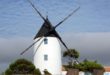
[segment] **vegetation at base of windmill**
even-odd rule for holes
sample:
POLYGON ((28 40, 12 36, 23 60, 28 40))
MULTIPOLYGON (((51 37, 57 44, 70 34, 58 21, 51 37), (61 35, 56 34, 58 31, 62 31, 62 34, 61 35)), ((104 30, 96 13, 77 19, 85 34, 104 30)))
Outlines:
POLYGON ((84 71, 85 71, 93 72, 94 69, 103 70, 104 70, 104 67, 100 64, 95 61, 90 61, 86 60, 85 62, 85 60, 81 63, 79 64, 84 67, 84 71))
POLYGON ((36 69, 32 62, 29 61, 25 59, 19 59, 14 62, 15 63, 10 64, 9 68, 5 71, 5 75, 19 74, 36 74, 41 75, 41 71, 40 73, 39 69, 36 69))
POLYGON ((79 64, 74 64, 73 66, 69 65, 63 65, 66 71, 68 71, 70 69, 77 69, 81 71, 84 71, 84 67, 79 64))
POLYGON ((44 70, 44 75, 52 75, 50 72, 49 73, 47 69, 44 70))
POLYGON ((103 70, 104 70, 104 69, 102 65, 97 63, 93 61, 84 61, 78 64, 73 64, 75 65, 70 68, 80 69, 78 70, 82 71, 86 71, 93 72, 94 69, 103 70))
POLYGON ((71 66, 73 66, 74 62, 75 64, 74 60, 77 60, 79 57, 79 52, 74 49, 69 49, 69 50, 64 52, 63 55, 63 57, 68 57, 70 61, 67 63, 71 66))
POLYGON ((103 70, 104 72, 104 69, 102 65, 97 63, 96 61, 90 61, 86 60, 88 61, 84 61, 78 64, 74 64, 73 66, 69 65, 64 65, 64 66, 66 70, 73 69, 79 69, 81 71, 89 72, 93 72, 93 70, 103 70))

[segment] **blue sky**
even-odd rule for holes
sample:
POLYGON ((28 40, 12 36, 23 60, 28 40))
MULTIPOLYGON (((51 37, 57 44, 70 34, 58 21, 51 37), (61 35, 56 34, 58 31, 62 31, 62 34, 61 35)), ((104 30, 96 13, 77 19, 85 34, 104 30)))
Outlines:
MULTIPOLYGON (((110 57, 110 38, 110 12, 110 0, 32 0, 32 2, 36 5, 39 10, 43 15, 45 18, 48 14, 49 20, 53 23, 51 24, 55 25, 59 22, 70 13, 78 7, 80 6, 80 9, 72 16, 61 25, 57 28, 57 30, 62 37, 62 38, 66 43, 69 47, 69 48, 73 48, 77 49, 80 53, 80 60, 82 60, 85 58, 87 58, 91 60, 98 60, 98 62, 104 65, 110 65, 110 61, 108 57, 110 57)), ((43 21, 36 12, 32 9, 31 5, 26 1, 28 0, 0 0, 0 52, 0 68, 1 66, 0 71, 4 71, 12 61, 16 60, 17 58, 24 57, 29 59, 32 60, 33 56, 32 54, 33 50, 34 49, 32 49, 23 56, 20 56, 19 53, 23 50, 29 45, 33 42, 33 38, 41 26, 43 22, 43 21)))
MULTIPOLYGON (((100 32, 109 32, 110 30, 110 25, 109 27, 110 20, 109 22, 110 14, 110 1, 108 0, 94 0, 96 1, 90 0, 67 0, 69 1, 63 0, 54 0, 56 1, 49 0, 45 1, 41 0, 33 0, 34 3, 45 17, 47 14, 49 17, 49 18, 54 25, 58 23, 60 21, 66 16, 74 10, 79 6, 81 7, 79 11, 78 11, 69 19, 58 28, 59 31, 64 32, 100 32)), ((35 12, 30 5, 26 0, 18 0, 20 1, 14 0, 1 0, 0 3, 0 31, 1 37, 6 37, 11 36, 11 37, 16 35, 17 36, 31 36, 35 35, 36 31, 38 31, 38 30, 41 25, 43 21, 39 16, 39 15, 35 13, 35 12)))

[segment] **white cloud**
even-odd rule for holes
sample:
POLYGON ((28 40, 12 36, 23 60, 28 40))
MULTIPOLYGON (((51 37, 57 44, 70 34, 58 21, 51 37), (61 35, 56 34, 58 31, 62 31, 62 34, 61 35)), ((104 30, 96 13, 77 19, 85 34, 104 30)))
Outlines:
MULTIPOLYGON (((85 58, 92 60, 98 60, 99 63, 106 65, 110 65, 110 59, 109 61, 110 53, 110 45, 109 47, 110 43, 110 32, 102 32, 92 33, 89 32, 85 33, 73 33, 65 34, 62 36, 61 36, 62 38, 69 47, 69 48, 73 48, 77 49, 80 53, 80 60, 83 60, 85 58)), ((7 63, 8 64, 14 61, 19 58, 23 58, 24 57, 30 60, 33 60, 33 52, 32 54, 33 50, 31 47, 30 51, 29 51, 22 56, 20 56, 20 53, 33 42, 32 38, 26 37, 17 37, 19 38, 13 37, 15 38, 10 38, 8 39, 4 38, 0 38, 0 66, 4 67, 6 67, 6 65, 6 64, 5 65, 5 66, 2 66, 4 62, 5 63, 7 63)))
POLYGON ((76 33, 68 34, 71 36, 65 35, 67 36, 63 39, 66 40, 67 43, 70 48, 74 48, 78 50, 80 52, 81 56, 80 58, 82 59, 86 58, 94 60, 98 60, 100 64, 101 63, 105 65, 110 65, 109 61, 110 62, 109 58, 110 56, 110 32, 96 32, 98 33, 94 32, 96 33, 91 32, 87 32, 85 33, 76 33))
MULTIPOLYGON (((16 59, 17 58, 22 57, 21 55, 20 57, 20 53, 27 47, 28 47, 28 44, 29 46, 32 42, 32 39, 30 38, 20 37, 18 38, 10 38, 8 39, 4 38, 0 38, 0 52, 1 50, 0 55, 0 62, 9 62, 16 59)), ((32 53, 32 50, 30 50, 30 53, 32 53)), ((28 51, 27 53, 29 53, 28 51)), ((26 53, 26 55, 27 55, 27 54, 26 53)), ((28 55, 28 57, 29 57, 29 56, 28 55)))

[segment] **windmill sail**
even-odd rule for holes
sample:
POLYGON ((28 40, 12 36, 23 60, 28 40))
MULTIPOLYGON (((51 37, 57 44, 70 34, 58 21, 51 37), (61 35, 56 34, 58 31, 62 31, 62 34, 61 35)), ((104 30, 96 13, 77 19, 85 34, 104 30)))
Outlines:
POLYGON ((56 25, 55 26, 54 28, 58 27, 58 26, 68 19, 70 17, 81 8, 79 7, 76 9, 66 17, 60 22, 56 25))
POLYGON ((27 0, 35 10, 45 22, 45 19, 42 15, 37 9, 33 3, 29 0, 27 0))
POLYGON ((34 53, 34 55, 35 55, 38 49, 41 45, 43 42, 45 38, 45 36, 40 43, 38 45, 34 53))
POLYGON ((66 44, 65 44, 61 38, 60 36, 59 39, 60 41, 66 49, 69 50, 69 49, 66 44))
POLYGON ((39 37, 46 36, 54 36, 54 34, 50 33, 52 34, 49 34, 53 27, 49 20, 48 19, 47 17, 46 20, 43 24, 38 32, 34 38, 35 39, 39 37))
MULTIPOLYGON (((63 23, 65 21, 77 11, 80 7, 79 7, 76 9, 66 17, 60 22, 56 25, 54 26, 52 26, 52 25, 48 19, 48 18, 45 19, 35 6, 30 0, 27 0, 31 5, 37 13, 38 15, 39 13, 39 15, 44 21, 44 23, 39 31, 34 38, 35 39, 39 37, 40 37, 37 41, 32 44, 21 53, 21 55, 25 53, 27 51, 35 44, 39 41, 40 41, 42 37, 46 37, 49 36, 53 37, 57 37, 67 50, 70 50, 68 48, 59 35, 56 31, 55 28, 56 30, 56 26, 57 27, 63 23)), ((39 44, 39 46, 40 46, 40 45, 39 44)), ((37 50, 36 49, 36 51, 37 51, 37 50)))
POLYGON ((34 38, 35 39, 39 37, 45 36, 46 37, 50 36, 51 37, 57 37, 66 49, 68 50, 68 48, 59 35, 55 29, 53 29, 53 27, 48 19, 49 18, 45 19, 48 21, 46 22, 44 22, 44 23, 40 29, 39 31, 34 38))
MULTIPOLYGON (((46 36, 44 37, 49 36, 56 36, 67 50, 70 50, 68 48, 59 35, 56 31, 55 28, 57 27, 70 17, 71 15, 77 11, 80 7, 75 10, 65 18, 63 19, 65 20, 63 20, 56 25, 55 27, 53 26, 52 25, 48 19, 48 18, 45 19, 35 7, 33 6, 35 5, 32 5, 34 9, 35 8, 36 10, 43 19, 45 21, 41 28, 37 34, 34 38, 35 39, 39 37, 41 37, 46 36)), ((39 40, 35 42, 22 52, 21 55, 23 54, 31 48, 34 44, 38 42, 41 38, 39 40)), ((31 1, 30 3, 32 4, 31 1)), ((27 0, 29 1, 31 0, 27 0)))
POLYGON ((27 51, 36 43, 41 40, 42 37, 40 38, 36 41, 33 43, 27 48, 22 52, 19 54, 22 55, 27 51))

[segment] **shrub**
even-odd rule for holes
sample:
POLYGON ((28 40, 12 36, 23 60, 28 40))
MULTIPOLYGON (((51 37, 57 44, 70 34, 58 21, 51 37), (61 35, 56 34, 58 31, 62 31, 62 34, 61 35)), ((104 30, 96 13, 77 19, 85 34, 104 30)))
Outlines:
POLYGON ((74 64, 73 66, 71 65, 67 65, 63 66, 67 69, 66 70, 73 68, 71 69, 79 69, 81 71, 86 71, 93 72, 94 69, 103 70, 104 70, 103 66, 102 65, 92 61, 86 61, 82 62, 78 64, 74 64))
POLYGON ((36 69, 32 62, 29 61, 25 59, 19 59, 14 62, 15 63, 10 64, 9 68, 5 71, 5 75, 19 74, 34 74, 41 75, 40 71, 38 70, 40 69, 36 69))
POLYGON ((51 73, 47 71, 47 69, 44 70, 44 75, 53 75, 51 73))

